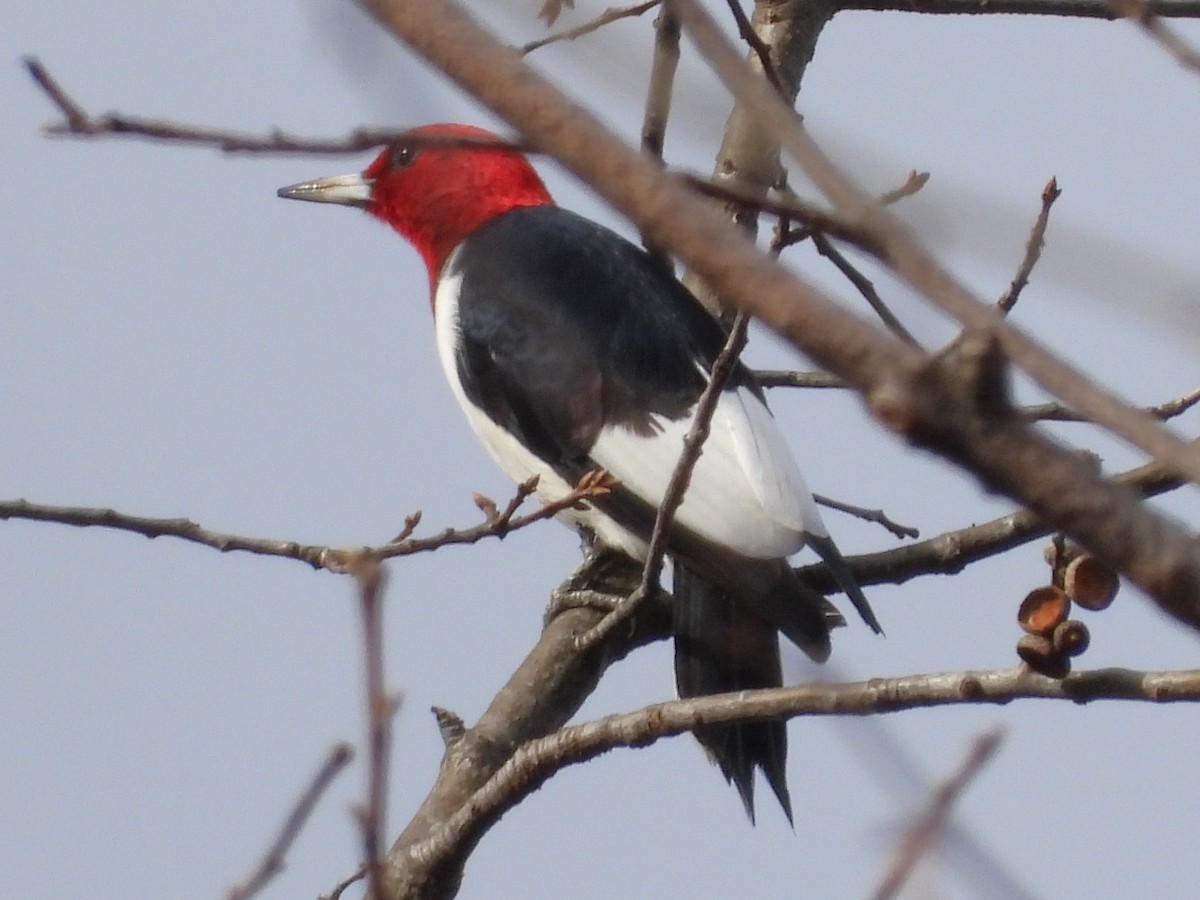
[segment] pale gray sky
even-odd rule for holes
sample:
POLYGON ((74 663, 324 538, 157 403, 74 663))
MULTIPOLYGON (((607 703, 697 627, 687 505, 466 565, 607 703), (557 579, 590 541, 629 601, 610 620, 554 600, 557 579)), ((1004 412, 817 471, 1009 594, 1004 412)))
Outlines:
MULTIPOLYGON (((17 63, 36 53, 85 106, 235 127, 336 135, 362 123, 403 126, 436 120, 491 121, 340 1, 9 4, 1 37, 0 256, 5 352, 0 357, 0 496, 195 519, 211 528, 348 546, 385 540, 418 508, 429 530, 476 522, 472 490, 507 498, 510 486, 472 439, 436 364, 423 270, 398 237, 351 211, 284 203, 273 195, 280 184, 362 168, 369 158, 240 158, 139 142, 47 140, 37 130, 53 113, 17 63)), ((362 735, 358 623, 351 584, 299 565, 112 532, 0 521, 0 874, 9 897, 217 897, 254 864, 330 743, 362 735)), ((1016 312, 1019 322, 1139 403, 1158 402, 1197 386, 1200 84, 1127 23, 842 14, 826 31, 804 86, 802 108, 814 132, 872 188, 894 187, 915 167, 934 177, 902 210, 981 294, 999 295, 1014 270, 1048 176, 1065 189, 1052 218, 1045 260, 1016 312)), ((858 898, 873 884, 896 825, 924 796, 883 761, 875 727, 808 720, 791 724, 795 834, 767 801, 751 829, 735 796, 688 738, 564 771, 489 833, 468 868, 462 898, 727 896, 858 898)), ((1034 897, 1192 897, 1200 875, 1195 748, 1200 732, 1194 709, 1023 703, 899 714, 880 723, 928 775, 945 775, 980 728, 1006 722, 1008 742, 964 800, 957 819, 1034 897)), ((438 703, 472 720, 535 639, 546 594, 576 562, 574 536, 552 523, 506 539, 393 564, 388 611, 389 681, 406 694, 395 742, 392 831, 415 809, 434 775, 442 744, 427 708, 438 703)), ((889 637, 853 625, 835 636, 836 678, 1011 665, 1019 599, 1047 576, 1036 545, 949 577, 869 590, 889 637)), ((814 490, 886 511, 930 535, 1007 510, 942 463, 907 449, 869 424, 853 398, 828 392, 776 394, 773 401, 814 490)), ((637 135, 650 18, 535 57, 625 134, 637 135)), ((349 807, 362 794, 361 766, 335 784, 266 898, 315 897, 353 869, 359 846, 349 807)), ((1094 643, 1082 666, 1194 667, 1198 645, 1127 588, 1111 611, 1089 617, 1094 643)), ((707 169, 727 105, 712 79, 688 58, 667 148, 674 162, 707 169)), ((583 715, 631 709, 672 695, 670 652, 660 645, 615 666, 583 715)), ((964 878, 949 864, 926 874, 914 896, 1008 896, 972 865, 964 878)), ((479 5, 515 44, 542 34, 535 0, 479 5)), ((932 344, 953 331, 883 276, 879 280, 901 317, 932 344)), ((830 513, 826 519, 847 552, 893 546, 885 532, 830 513)), ((629 229, 551 166, 542 166, 562 203, 629 229)), ((794 257, 856 309, 860 303, 820 262, 794 257)), ((768 339, 755 340, 750 361, 774 365, 791 361, 768 339)), ((1114 471, 1137 457, 1108 441, 1098 446, 1114 471)), ((1194 492, 1164 504, 1197 526, 1194 492)), ((577 24, 603 7, 583 0, 562 24, 577 24)), ((1079 425, 1059 433, 1094 445, 1079 425)))

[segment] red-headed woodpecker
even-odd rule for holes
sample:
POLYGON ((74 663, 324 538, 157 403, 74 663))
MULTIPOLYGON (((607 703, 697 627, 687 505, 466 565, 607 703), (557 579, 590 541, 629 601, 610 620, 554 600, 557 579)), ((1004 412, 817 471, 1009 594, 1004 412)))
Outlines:
MULTIPOLYGON (((282 188, 281 197, 362 207, 413 243, 429 270, 438 351, 451 388, 478 437, 507 474, 519 482, 538 474, 538 495, 544 502, 561 498, 586 472, 604 468, 621 482, 613 493, 562 516, 598 544, 643 560, 655 517, 714 360, 724 344, 724 332, 665 266, 618 234, 555 205, 531 164, 516 151, 477 143, 498 138, 479 128, 436 124, 413 131, 414 139, 387 147, 362 174, 334 177, 282 188)), ((677 687, 683 697, 780 685, 779 631, 818 662, 830 655, 829 621, 838 619, 822 596, 801 583, 786 560, 808 543, 824 559, 867 623, 878 632, 879 625, 826 529, 810 493, 750 371, 739 365, 724 389, 671 534, 677 687)), ((754 768, 760 766, 790 820, 791 810, 785 776, 786 730, 781 720, 737 726, 706 726, 695 733, 739 793, 752 820, 754 768)))

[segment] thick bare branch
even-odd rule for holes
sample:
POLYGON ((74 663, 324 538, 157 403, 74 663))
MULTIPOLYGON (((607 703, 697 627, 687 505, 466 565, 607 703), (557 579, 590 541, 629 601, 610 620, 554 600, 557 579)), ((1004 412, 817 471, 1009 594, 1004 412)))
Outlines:
POLYGON ((1020 667, 1013 669, 916 675, 842 684, 814 684, 672 701, 566 728, 525 744, 441 827, 410 853, 425 864, 453 865, 462 862, 465 847, 473 847, 500 816, 566 766, 582 763, 619 747, 643 747, 662 738, 689 732, 700 726, 737 723, 777 717, 878 714, 908 709, 967 704, 1005 704, 1020 699, 1066 700, 1075 703, 1115 700, 1163 703, 1200 701, 1200 670, 1145 672, 1122 669, 1105 669, 1073 674, 1061 680, 1051 680, 1020 667))
MULTIPOLYGON (((389 897, 447 898, 456 892, 463 864, 483 832, 460 833, 446 845, 445 824, 467 806, 473 806, 475 794, 522 744, 555 731, 568 721, 589 697, 606 668, 639 645, 665 637, 670 631, 670 608, 663 598, 653 596, 641 605, 630 629, 619 629, 581 652, 579 639, 596 628, 604 614, 597 610, 573 606, 549 621, 538 642, 474 726, 466 730, 447 750, 437 781, 424 803, 393 845, 387 865, 389 897)), ((604 590, 609 593, 631 593, 640 581, 641 570, 630 560, 624 560, 615 572, 606 573, 604 590)))
MULTIPOLYGON (((1114 20, 1120 17, 1109 0, 837 0, 837 10, 892 11, 932 14, 964 14, 1039 15, 1105 19, 1114 20)), ((1156 15, 1166 18, 1200 18, 1200 0, 1154 0, 1147 5, 1156 15)))
POLYGON ((795 96, 782 82, 779 75, 775 70, 775 65, 772 56, 772 48, 755 31, 753 24, 742 9, 741 0, 727 0, 727 4, 734 19, 740 36, 753 53, 764 76, 776 90, 784 96, 795 96))
MULTIPOLYGON (((790 104, 795 101, 803 75, 815 51, 818 38, 834 10, 828 0, 755 0, 752 14, 748 24, 738 15, 739 32, 750 47, 747 65, 760 76, 767 88, 790 104)), ((736 103, 727 121, 717 154, 713 181, 736 188, 735 194, 717 198, 725 200, 725 213, 750 236, 756 235, 760 208, 754 201, 765 198, 770 190, 786 183, 785 173, 780 161, 778 140, 760 125, 755 114, 741 103, 736 103)), ((708 282, 695 266, 686 273, 684 282, 705 307, 718 315, 729 300, 717 296, 716 286, 708 282)))

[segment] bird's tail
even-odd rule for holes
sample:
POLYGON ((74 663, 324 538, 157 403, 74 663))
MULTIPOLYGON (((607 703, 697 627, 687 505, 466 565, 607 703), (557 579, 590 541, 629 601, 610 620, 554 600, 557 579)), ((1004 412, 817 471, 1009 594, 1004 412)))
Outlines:
MULTIPOLYGON (((674 606, 675 668, 678 694, 685 698, 720 693, 781 686, 782 678, 777 630, 783 623, 768 620, 761 613, 774 613, 785 607, 792 609, 792 621, 783 630, 807 652, 820 660, 828 656, 829 639, 825 608, 814 608, 810 596, 793 594, 786 598, 732 598, 725 590, 677 561, 674 572, 674 606)), ((753 796, 755 767, 760 767, 790 822, 793 818, 786 780, 787 733, 784 720, 771 719, 736 725, 711 725, 695 728, 695 736, 740 795, 751 822, 755 819, 753 796)), ((774 593, 785 593, 792 584, 784 576, 774 593)))
POLYGON ((839 585, 851 600, 865 623, 877 634, 883 634, 883 630, 869 603, 837 546, 830 536, 806 533, 806 543, 814 549, 822 559, 839 585))

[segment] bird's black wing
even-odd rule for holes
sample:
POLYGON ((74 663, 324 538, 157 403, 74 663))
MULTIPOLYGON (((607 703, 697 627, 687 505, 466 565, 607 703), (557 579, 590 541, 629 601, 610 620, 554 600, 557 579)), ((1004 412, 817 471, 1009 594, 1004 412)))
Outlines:
MULTIPOLYGON (((541 457, 575 470, 605 425, 647 434, 655 414, 673 420, 684 416, 704 390, 705 373, 723 344, 723 332, 667 270, 638 248, 603 227, 555 206, 514 210, 477 229, 448 264, 462 277, 457 318, 461 336, 458 371, 468 398, 541 457)), ((734 383, 753 384, 749 373, 739 368, 734 383)))

